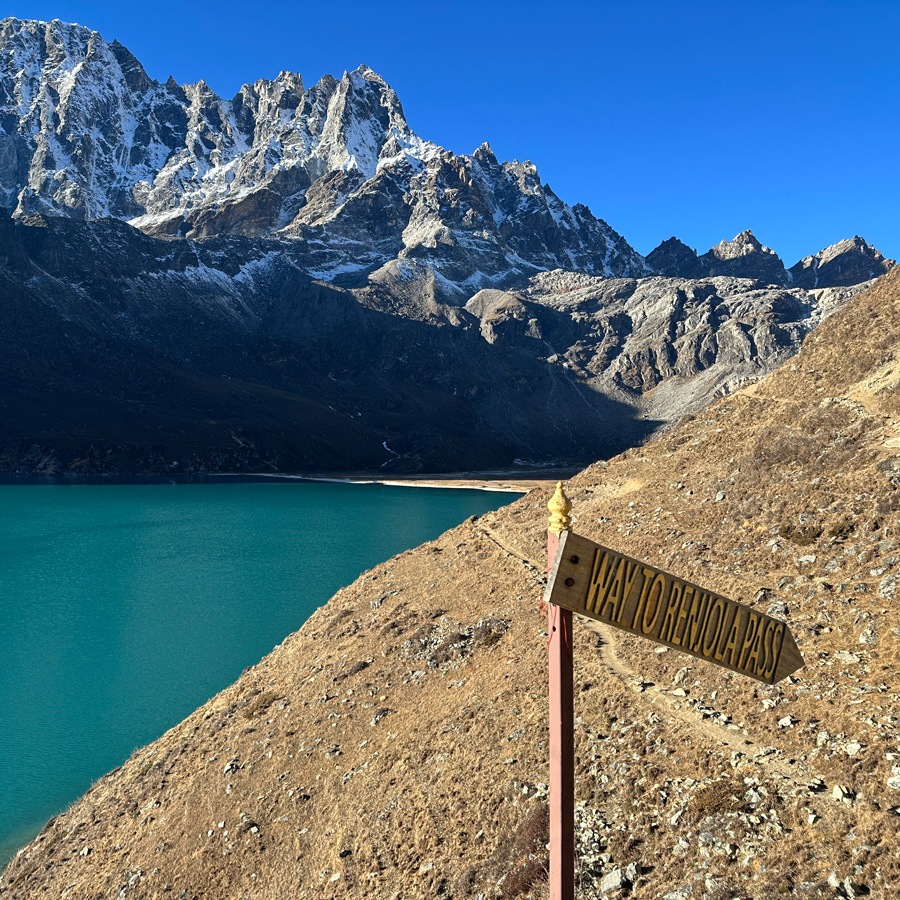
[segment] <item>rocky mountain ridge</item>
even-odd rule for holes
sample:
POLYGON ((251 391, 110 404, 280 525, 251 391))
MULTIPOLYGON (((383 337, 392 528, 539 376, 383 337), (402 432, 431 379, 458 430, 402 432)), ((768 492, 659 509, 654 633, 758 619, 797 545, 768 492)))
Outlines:
POLYGON ((124 219, 150 234, 201 239, 219 235, 276 236, 303 240, 313 252, 312 274, 325 279, 370 272, 394 258, 424 259, 451 281, 482 286, 516 280, 541 269, 563 267, 603 275, 649 275, 641 256, 584 206, 568 207, 541 181, 532 163, 499 163, 486 143, 471 155, 458 156, 416 136, 407 124, 397 95, 378 74, 363 66, 336 79, 328 75, 306 90, 300 76, 289 72, 244 86, 230 102, 215 95, 203 81, 183 86, 153 81, 127 49, 82 26, 6 19, 0 25, 0 195, 17 216, 39 213, 91 219, 111 216, 124 219))
POLYGON ((456 155, 414 134, 390 85, 366 66, 307 88, 295 73, 246 85, 228 102, 206 86, 155 82, 126 48, 82 26, 5 18, 0 24, 0 203, 2 304, 0 343, 8 363, 0 378, 0 409, 7 413, 0 441, 0 471, 26 473, 262 471, 417 471, 590 461, 619 451, 785 361, 823 318, 893 264, 860 239, 842 242, 788 269, 748 231, 700 256, 674 238, 644 258, 587 207, 561 202, 529 162, 499 162, 486 143, 470 155, 456 155))
POLYGON ((747 231, 701 255, 672 238, 644 258, 584 205, 569 206, 552 193, 531 162, 499 162, 486 143, 469 155, 457 155, 415 135, 406 120, 398 97, 383 78, 365 66, 305 88, 300 74, 287 72, 243 86, 231 101, 219 97, 202 81, 187 85, 154 81, 126 47, 80 25, 6 18, 0 22, 0 203, 19 217, 37 213, 87 219, 116 217, 156 236, 202 239, 225 236, 272 237, 302 242, 308 252, 307 272, 314 277, 358 288, 374 273, 381 281, 393 279, 398 261, 428 269, 443 299, 463 301, 477 289, 521 286, 536 272, 558 268, 604 277, 749 277, 786 287, 796 273, 802 287, 846 286, 882 275, 891 264, 859 238, 810 257, 788 270, 747 231))
POLYGON ((840 241, 786 268, 776 253, 761 243, 748 229, 729 241, 725 240, 701 255, 675 237, 665 240, 646 257, 647 264, 657 273, 671 277, 702 278, 721 276, 753 278, 768 284, 808 288, 847 286, 861 283, 883 275, 893 267, 895 261, 885 259, 882 253, 858 236, 840 241))

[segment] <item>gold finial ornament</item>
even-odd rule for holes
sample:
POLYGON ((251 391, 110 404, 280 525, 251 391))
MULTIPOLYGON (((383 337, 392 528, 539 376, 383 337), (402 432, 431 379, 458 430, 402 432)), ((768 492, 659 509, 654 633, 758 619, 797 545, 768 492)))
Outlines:
POLYGON ((557 482, 556 490, 546 506, 550 512, 548 524, 548 531, 558 536, 563 531, 568 530, 571 524, 571 520, 569 516, 572 506, 571 502, 564 491, 562 482, 557 482))

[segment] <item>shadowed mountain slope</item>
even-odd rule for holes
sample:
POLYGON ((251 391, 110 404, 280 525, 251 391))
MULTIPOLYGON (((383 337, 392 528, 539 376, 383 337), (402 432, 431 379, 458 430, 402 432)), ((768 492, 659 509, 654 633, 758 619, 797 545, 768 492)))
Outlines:
POLYGON ((159 241, 115 220, 82 223, 60 218, 32 218, 19 223, 2 216, 0 345, 6 362, 0 378, 0 470, 51 473, 244 471, 441 470, 511 465, 514 459, 588 458, 622 449, 648 433, 649 423, 637 420, 633 407, 591 389, 561 366, 548 365, 542 343, 496 348, 482 338, 474 315, 425 300, 396 310, 388 298, 364 297, 310 279, 287 252, 234 239, 198 243, 159 241))
POLYGON ((137 473, 227 471, 449 471, 535 463, 581 463, 615 454, 719 395, 754 381, 796 352, 807 333, 864 286, 809 291, 766 286, 749 279, 604 278, 556 270, 534 276, 518 291, 480 290, 462 304, 442 302, 431 271, 402 264, 365 287, 349 290, 309 278, 302 244, 230 237, 200 242, 153 238, 116 219, 82 222, 60 217, 31 216, 18 220, 0 214, 0 348, 6 363, 0 376, 0 471, 26 473, 137 473))

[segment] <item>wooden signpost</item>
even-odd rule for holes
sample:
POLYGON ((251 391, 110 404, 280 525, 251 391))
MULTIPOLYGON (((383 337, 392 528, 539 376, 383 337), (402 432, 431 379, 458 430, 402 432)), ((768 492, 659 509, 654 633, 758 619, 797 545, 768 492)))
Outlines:
POLYGON ((803 660, 787 625, 781 621, 620 553, 613 551, 571 532, 565 532, 560 536, 545 598, 548 602, 772 685, 803 666, 803 660))
POLYGON ((550 569, 545 597, 548 610, 548 645, 550 672, 550 900, 571 900, 574 896, 574 798, 571 612, 574 612, 772 685, 804 666, 803 660, 788 626, 784 622, 621 553, 609 549, 568 530, 570 505, 559 484, 548 506, 551 513, 548 535, 548 563, 550 569))
MULTIPOLYGON (((547 606, 549 686, 549 743, 550 773, 549 778, 550 878, 550 900, 571 900, 574 896, 574 732, 572 611, 552 603, 547 606)), ((550 515, 548 526, 548 572, 552 568, 562 536, 568 533, 571 504, 563 492, 561 483, 557 483, 556 491, 548 504, 550 515)))

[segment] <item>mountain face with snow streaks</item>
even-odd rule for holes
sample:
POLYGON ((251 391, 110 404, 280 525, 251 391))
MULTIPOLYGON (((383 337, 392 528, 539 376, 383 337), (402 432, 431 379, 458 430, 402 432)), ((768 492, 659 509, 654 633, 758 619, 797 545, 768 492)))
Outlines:
POLYGON ((4 205, 21 213, 60 214, 78 218, 129 217, 141 210, 133 195, 134 186, 151 177, 170 155, 172 146, 185 137, 187 127, 179 89, 173 84, 163 86, 151 81, 135 58, 120 44, 107 45, 96 33, 80 27, 5 19, 0 25, 0 190, 4 205))
POLYGON ((610 276, 650 274, 639 254, 584 207, 568 207, 542 182, 531 163, 499 163, 486 144, 470 156, 453 154, 417 136, 408 126, 398 97, 381 77, 363 65, 338 80, 328 75, 306 90, 299 75, 288 72, 244 86, 231 101, 218 97, 203 81, 190 85, 154 82, 125 47, 81 26, 4 19, 0 31, 0 202, 20 216, 37 213, 89 219, 116 216, 154 235, 203 239, 224 234, 304 240, 318 251, 313 269, 323 276, 370 271, 394 258, 422 259, 451 282, 506 283, 544 269, 561 267, 610 276))
POLYGON ((18 216, 41 214, 87 219, 117 217, 154 236, 203 240, 226 235, 297 241, 304 245, 310 275, 356 287, 387 265, 377 280, 391 279, 392 262, 408 260, 414 269, 432 272, 440 295, 463 303, 474 289, 522 286, 535 273, 559 268, 604 277, 751 277, 769 284, 789 285, 795 274, 805 286, 843 286, 883 274, 891 265, 859 238, 841 251, 841 263, 820 266, 810 257, 789 269, 748 231, 700 255, 674 238, 644 257, 580 203, 570 207, 555 195, 530 162, 499 162, 486 143, 470 155, 457 155, 417 136, 410 128, 397 95, 380 76, 364 65, 337 80, 328 74, 308 89, 298 74, 287 72, 243 86, 230 101, 219 97, 202 81, 186 85, 155 82, 126 47, 80 25, 8 19, 0 21, 0 204, 18 216))

